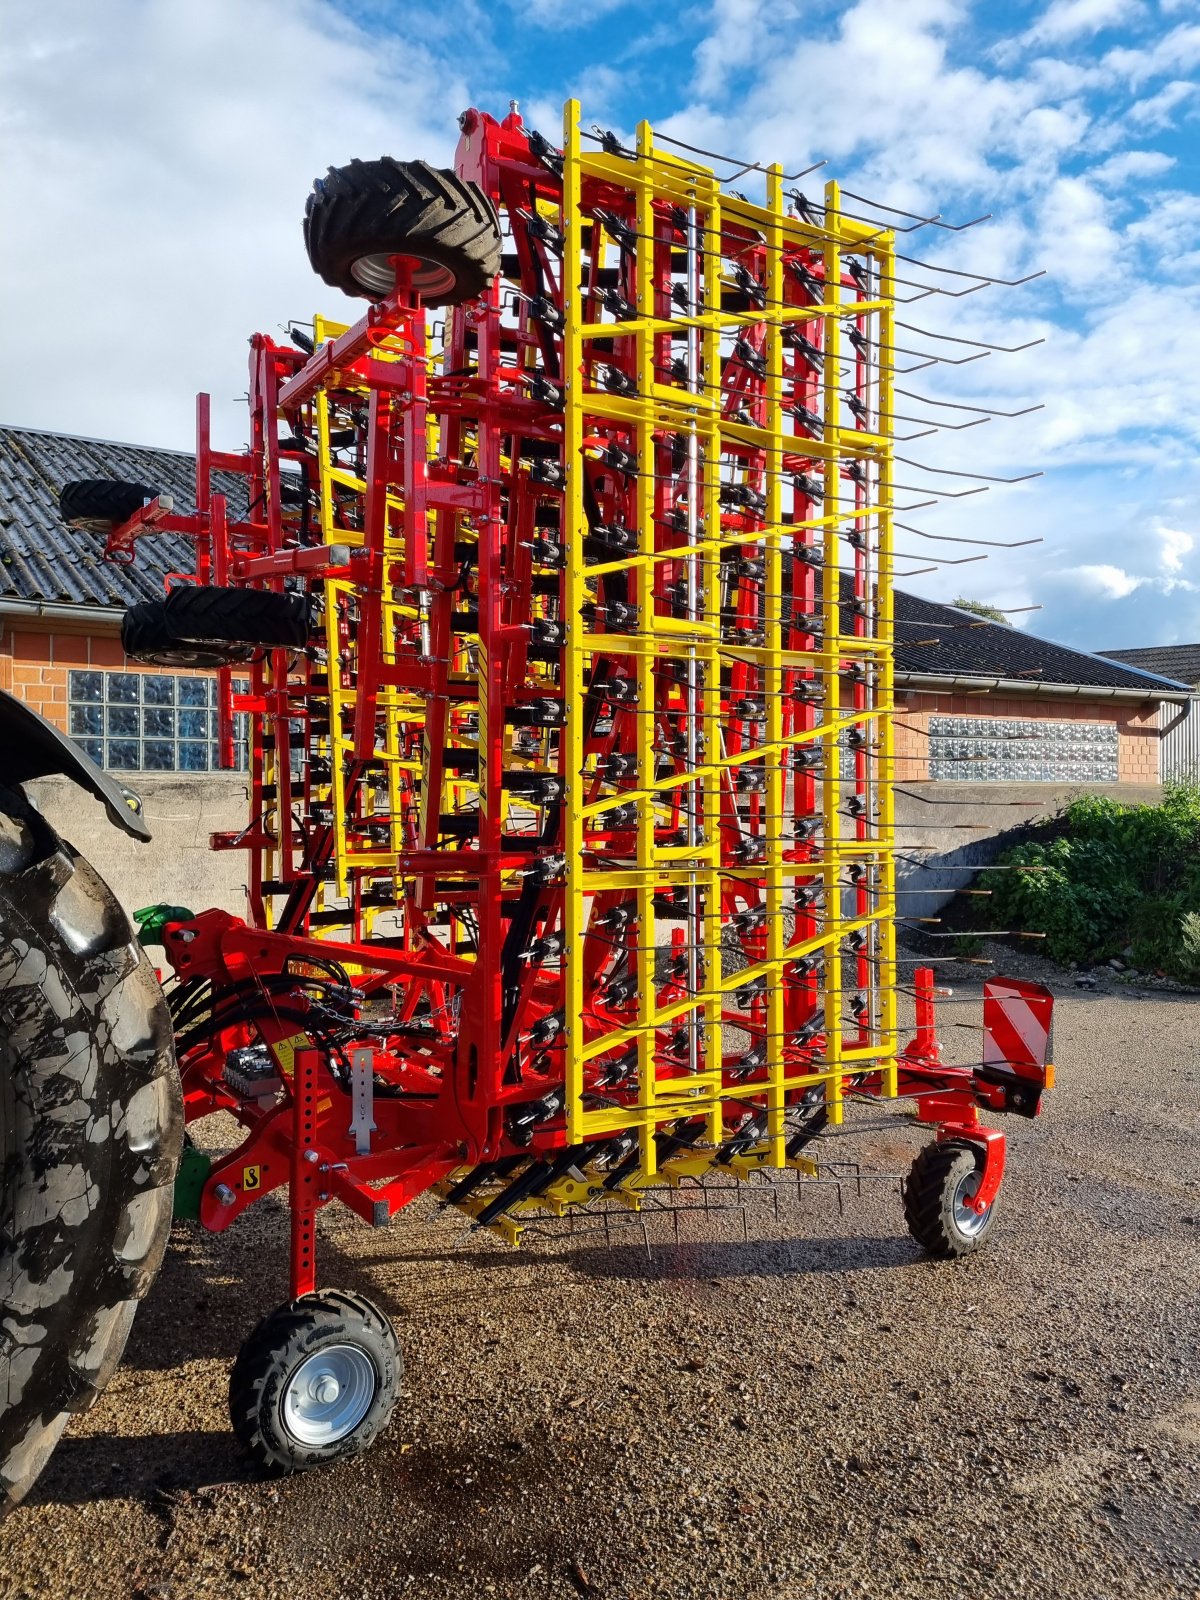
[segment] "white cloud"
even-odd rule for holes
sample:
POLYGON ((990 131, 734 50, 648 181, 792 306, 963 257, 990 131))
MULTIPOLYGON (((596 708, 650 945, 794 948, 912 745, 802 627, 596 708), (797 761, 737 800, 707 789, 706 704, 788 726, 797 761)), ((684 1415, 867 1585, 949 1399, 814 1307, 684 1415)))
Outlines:
POLYGON ((522 0, 521 12, 523 17, 542 27, 566 30, 591 25, 600 17, 623 6, 627 0, 588 0, 588 5, 581 5, 575 0, 522 0))
POLYGON ((1029 44, 1060 44, 1130 20, 1142 14, 1144 9, 1139 0, 1055 0, 1024 36, 1029 44))
POLYGON ((1151 44, 1143 47, 1116 47, 1105 54, 1100 63, 1102 73, 1115 81, 1123 81, 1136 88, 1156 77, 1175 75, 1196 67, 1200 60, 1200 25, 1182 24, 1155 38, 1151 44))
POLYGON ((1175 165, 1175 158, 1158 151, 1130 150, 1111 157, 1100 165, 1090 169, 1089 177, 1092 182, 1107 187, 1118 188, 1137 180, 1158 176, 1175 165))
POLYGON ((1153 95, 1134 103, 1126 113, 1129 120, 1142 129, 1162 129, 1171 125, 1174 112, 1197 93, 1197 83, 1183 80, 1174 80, 1153 95))
POLYGON ((1074 288, 1085 288, 1110 279, 1121 253, 1121 241, 1112 221, 1109 200, 1084 178, 1060 177, 1050 184, 1044 193, 1041 215, 1042 237, 1052 242, 1055 277, 1074 288))
POLYGON ((696 51, 695 93, 705 97, 720 93, 731 71, 752 59, 759 41, 758 34, 762 11, 762 0, 713 0, 713 26, 696 51))
POLYGON ((2 173, 5 240, 0 285, 6 312, 0 336, 1 419, 155 444, 186 446, 193 441, 194 393, 213 392, 214 431, 229 445, 241 442, 246 411, 233 400, 246 389, 246 337, 317 309, 353 318, 362 311, 314 277, 305 256, 300 226, 310 182, 330 165, 386 153, 449 161, 457 136, 455 113, 469 103, 468 87, 450 62, 416 41, 399 46, 365 35, 320 0, 208 0, 202 5, 178 5, 169 0, 65 0, 8 31, 0 71, 0 99, 6 108, 2 173))
POLYGON ((1074 575, 1084 588, 1104 598, 1121 599, 1130 595, 1145 582, 1144 578, 1129 574, 1121 568, 1110 564, 1086 564, 1074 569, 1074 575))
POLYGON ((1177 264, 1181 254, 1200 239, 1200 195, 1182 191, 1162 191, 1153 194, 1144 216, 1129 225, 1125 233, 1129 239, 1144 243, 1162 258, 1164 271, 1177 264))
POLYGON ((1196 543, 1194 536, 1182 530, 1169 527, 1160 523, 1156 529, 1157 536, 1160 542, 1160 565, 1167 573, 1182 573, 1185 568, 1185 558, 1194 551, 1196 543))

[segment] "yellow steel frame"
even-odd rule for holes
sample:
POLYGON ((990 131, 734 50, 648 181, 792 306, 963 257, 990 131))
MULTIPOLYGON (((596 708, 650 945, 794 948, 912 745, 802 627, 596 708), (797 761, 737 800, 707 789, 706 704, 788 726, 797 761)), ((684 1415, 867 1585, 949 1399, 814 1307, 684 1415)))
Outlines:
POLYGON ((847 1077, 874 1065, 882 1070, 884 1093, 896 1094, 896 1009, 893 754, 892 454, 893 234, 845 216, 836 183, 828 185, 820 224, 788 215, 780 167, 769 168, 763 206, 723 193, 714 172, 660 147, 643 121, 629 157, 583 148, 578 102, 570 101, 564 119, 565 583, 565 768, 571 799, 566 809, 565 972, 567 1136, 574 1145, 626 1128, 638 1129, 642 1166, 625 1187, 632 1197, 656 1172, 655 1132, 664 1122, 704 1112, 714 1143, 722 1136, 723 1101, 745 1099, 746 1086, 722 1087, 722 1009, 733 989, 760 975, 767 979, 768 1080, 750 1091, 766 1097, 766 1142, 752 1154, 750 1165, 785 1165, 785 1098, 790 1090, 824 1083, 830 1121, 841 1122, 847 1077), (582 291, 585 183, 604 179, 634 196, 639 236, 651 237, 656 200, 694 210, 710 243, 730 221, 759 233, 767 247, 766 307, 749 313, 721 310, 721 253, 710 246, 704 256, 702 304, 668 320, 654 314, 651 249, 638 249, 636 315, 618 325, 588 319, 582 291), (696 613, 684 620, 654 616, 651 585, 657 562, 680 559, 679 550, 655 553, 652 541, 654 440, 669 432, 695 441, 705 486, 701 535, 687 549, 711 572, 728 544, 760 545, 766 572, 764 644, 753 648, 722 642, 716 581, 696 613), (604 649, 638 661, 638 780, 633 788, 591 803, 584 798, 584 700, 590 665, 604 649), (702 792, 708 817, 739 765, 766 758, 766 863, 742 873, 720 863, 719 837, 668 849, 654 844, 659 808, 674 795, 702 792), (585 565, 584 439, 599 418, 634 429, 639 464, 640 552, 599 564, 585 565), (638 905, 637 1019, 588 1039, 583 956, 593 896, 616 888, 632 892, 638 905), (660 656, 696 663, 704 685, 704 752, 691 771, 655 777, 653 663, 660 656), (660 1004, 655 987, 655 890, 672 883, 695 889, 703 898, 707 975, 685 999, 660 1004), (781 597, 783 551, 804 530, 818 540, 823 557, 823 637, 809 653, 785 650, 781 597), (824 1051, 804 1072, 788 1068, 784 1051, 783 968, 809 951, 824 956, 824 1051), (811 440, 786 431, 783 372, 785 328, 818 320, 824 335, 823 431, 811 440), (723 418, 719 383, 723 339, 754 323, 766 325, 765 427, 723 418), (733 442, 763 450, 767 461, 765 530, 719 537, 718 468, 723 447, 733 442), (819 747, 824 844, 817 862, 788 861, 784 752, 807 743, 819 747), (768 932, 766 958, 726 979, 720 967, 721 885, 741 875, 764 885, 768 932), (727 755, 714 685, 735 658, 761 666, 768 718, 762 743, 727 755), (646 633, 636 637, 588 632, 580 619, 591 579, 627 571, 646 633), (585 390, 582 368, 587 341, 615 333, 636 341, 638 384, 634 397, 585 390), (872 429, 849 414, 839 377, 843 321, 848 316, 867 321, 872 353, 872 429), (584 1098, 586 1064, 629 1042, 638 1046, 638 1105, 589 1109, 584 1098), (585 824, 617 799, 637 804, 637 862, 610 868, 587 854, 585 824), (873 632, 863 639, 844 629, 839 579, 853 564, 843 535, 852 529, 866 538, 875 603, 873 632), (866 734, 872 815, 863 839, 843 811, 842 736, 852 727, 866 734), (653 362, 656 335, 694 329, 707 382, 687 391, 660 381, 653 362), (868 1046, 846 1041, 858 1028, 844 1017, 845 938, 862 929, 869 939, 868 1046), (783 523, 784 452, 823 464, 823 513, 800 523, 783 523), (655 1075, 655 1033, 674 1021, 704 1018, 697 1070, 685 1077, 655 1075), (797 665, 812 668, 825 686, 816 727, 784 734, 784 672, 797 665), (823 259, 825 291, 821 304, 785 307, 784 251, 802 245, 823 259), (806 880, 824 885, 824 920, 815 937, 788 947, 785 914, 788 891, 806 880), (872 891, 866 915, 847 911, 846 869, 853 862, 865 868, 872 891), (860 662, 868 692, 864 709, 842 703, 840 670, 860 662), (853 459, 864 466, 867 504, 842 503, 849 485, 838 468, 853 459), (843 291, 844 264, 853 257, 871 273, 869 294, 843 291))

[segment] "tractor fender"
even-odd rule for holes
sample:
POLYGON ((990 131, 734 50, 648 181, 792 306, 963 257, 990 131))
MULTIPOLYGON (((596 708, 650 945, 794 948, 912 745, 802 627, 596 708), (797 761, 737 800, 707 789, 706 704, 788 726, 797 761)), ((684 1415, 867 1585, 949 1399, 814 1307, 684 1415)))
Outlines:
POLYGON ((152 836, 142 814, 142 801, 132 790, 108 777, 77 745, 42 716, 8 693, 0 690, 0 778, 11 787, 31 779, 56 774, 64 774, 103 803, 110 820, 133 838, 146 843, 152 836))

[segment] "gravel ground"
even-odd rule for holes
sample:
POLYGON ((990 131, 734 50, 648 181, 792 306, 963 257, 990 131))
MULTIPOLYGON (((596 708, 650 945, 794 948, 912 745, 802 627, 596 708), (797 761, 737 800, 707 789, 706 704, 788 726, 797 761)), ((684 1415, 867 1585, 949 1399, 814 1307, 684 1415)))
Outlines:
MULTIPOLYGON (((218 1239, 179 1226, 163 1272, 136 1325, 125 1365, 100 1405, 73 1426, 35 1492, 0 1535, 0 1594, 12 1598, 291 1596, 305 1586, 348 1600, 605 1597, 800 1600, 1041 1596, 1110 1600, 1200 1596, 1200 1316, 1200 1065, 1196 996, 1144 996, 1107 984, 1087 994, 1056 978, 1059 1087, 1036 1124, 1009 1118, 1010 1162, 993 1239, 984 1255, 953 1265, 922 1260, 904 1232, 896 1181, 884 1177, 748 1190, 746 1211, 613 1222, 612 1229, 539 1237, 514 1254, 421 1203, 383 1234, 330 1211, 323 1220, 323 1282, 368 1291, 396 1320, 408 1366, 395 1423, 370 1455, 337 1469, 272 1483, 248 1479, 225 1421, 227 1368, 254 1320, 285 1297, 283 1215, 271 1200, 218 1239)), ((897 1116, 868 1132, 861 1112, 829 1152, 884 1173, 904 1171, 923 1135, 897 1116)), ((944 1037, 969 1060, 979 1037, 949 1024, 977 1016, 974 967, 944 1013, 944 1037)))

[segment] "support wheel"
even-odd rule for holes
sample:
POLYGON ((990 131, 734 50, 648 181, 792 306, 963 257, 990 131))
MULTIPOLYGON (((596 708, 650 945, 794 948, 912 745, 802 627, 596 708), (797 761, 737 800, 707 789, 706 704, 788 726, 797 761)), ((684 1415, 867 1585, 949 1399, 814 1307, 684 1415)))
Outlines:
POLYGON ((978 1190, 982 1175, 985 1153, 974 1144, 947 1141, 930 1144, 915 1158, 905 1188, 904 1205, 906 1222, 913 1238, 931 1255, 945 1259, 961 1257, 980 1248, 992 1229, 996 1208, 994 1200, 982 1214, 974 1211, 969 1204, 978 1190))
POLYGON ((395 289, 394 255, 406 258, 412 267, 411 287, 427 306, 452 305, 480 296, 501 268, 500 225, 494 205, 476 185, 422 161, 402 162, 388 157, 329 169, 326 178, 316 180, 306 206, 304 237, 312 268, 327 284, 349 295, 379 300, 395 289))
POLYGON ((122 622, 122 645, 128 657, 159 666, 214 667, 249 661, 259 649, 271 648, 303 649, 310 634, 308 599, 302 594, 196 585, 180 585, 160 599, 141 602, 127 610, 122 622))
POLYGON ((74 480, 65 484, 59 495, 59 508, 62 519, 70 527, 106 535, 126 521, 148 501, 162 493, 159 489, 138 483, 114 480, 74 480))
POLYGON ((271 1473, 290 1473, 362 1453, 388 1423, 395 1404, 403 1362, 390 1321, 369 1300, 350 1293, 330 1290, 306 1295, 275 1311, 262 1321, 240 1351, 230 1380, 230 1414, 235 1435, 259 1467, 271 1473))

